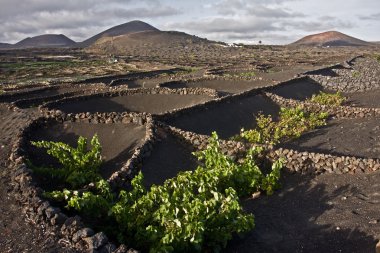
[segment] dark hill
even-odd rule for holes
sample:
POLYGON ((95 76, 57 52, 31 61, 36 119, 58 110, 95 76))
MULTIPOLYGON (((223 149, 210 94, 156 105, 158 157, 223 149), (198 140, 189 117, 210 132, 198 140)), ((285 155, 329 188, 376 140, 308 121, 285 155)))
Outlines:
POLYGON ((83 47, 87 47, 91 45, 97 41, 99 39, 105 37, 111 37, 116 36, 125 35, 138 32, 149 31, 159 31, 158 29, 144 22, 136 20, 119 25, 106 30, 78 44, 78 46, 83 47))
POLYGON ((10 48, 12 45, 13 44, 5 43, 0 43, 0 49, 10 48))
POLYGON ((29 38, 27 38, 13 45, 12 46, 12 47, 17 48, 37 48, 56 47, 72 47, 76 45, 76 42, 75 42, 64 35, 60 34, 59 35, 55 34, 44 34, 46 35, 41 35, 29 38))
POLYGON ((333 47, 340 46, 368 46, 372 45, 371 43, 355 38, 339 32, 333 31, 328 31, 330 32, 326 32, 307 36, 291 44, 292 45, 316 46, 329 46, 333 47))
POLYGON ((157 50, 173 48, 184 48, 191 47, 195 45, 208 44, 216 44, 216 42, 211 41, 181 32, 173 31, 147 31, 143 32, 134 33, 113 37, 104 37, 95 42, 93 45, 88 48, 88 50, 96 53, 117 54, 122 54, 131 49, 141 50, 139 51, 144 52, 148 50, 157 50))

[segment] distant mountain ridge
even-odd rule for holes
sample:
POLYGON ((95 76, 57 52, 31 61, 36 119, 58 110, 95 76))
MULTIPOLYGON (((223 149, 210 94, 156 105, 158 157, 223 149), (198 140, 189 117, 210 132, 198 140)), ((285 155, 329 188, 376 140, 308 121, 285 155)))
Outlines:
POLYGON ((310 35, 303 38, 291 44, 292 45, 316 46, 323 46, 327 47, 327 46, 331 47, 338 46, 368 46, 373 45, 369 42, 367 42, 339 32, 335 31, 330 31, 326 32, 310 35))
POLYGON ((3 49, 8 48, 12 46, 12 44, 6 43, 0 43, 0 49, 3 49))
POLYGON ((76 42, 70 39, 64 35, 62 34, 43 34, 45 35, 41 35, 27 38, 13 45, 12 47, 21 48, 35 48, 42 47, 40 48, 51 47, 70 47, 75 46, 76 42))
MULTIPOLYGON (((149 41, 167 41, 170 43, 170 37, 177 41, 181 40, 180 37, 189 39, 189 41, 195 41, 200 42, 200 40, 193 40, 197 36, 192 36, 188 34, 177 32, 169 32, 161 31, 149 24, 138 20, 134 20, 129 22, 112 27, 93 36, 81 42, 76 42, 62 34, 46 34, 24 39, 14 44, 4 43, 0 43, 0 49, 37 48, 61 47, 84 48, 90 47, 94 45, 105 44, 109 40, 106 38, 114 38, 120 45, 140 42, 140 43, 146 39, 149 41), (139 35, 131 36, 134 34, 141 34, 139 35), (119 38, 121 36, 125 38, 119 38)), ((347 35, 336 31, 330 31, 311 35, 309 35, 289 45, 318 46, 332 47, 335 46, 374 46, 379 45, 379 42, 367 42, 347 35)))
POLYGON ((88 39, 82 42, 78 43, 79 48, 80 47, 87 47, 91 45, 97 41, 99 39, 103 37, 111 37, 130 34, 133 33, 147 31, 158 31, 160 30, 144 22, 136 20, 119 25, 115 26, 95 35, 88 39))
POLYGON ((0 43, 0 49, 16 48, 35 48, 42 47, 40 48, 51 47, 87 47, 91 45, 101 38, 106 37, 111 37, 130 34, 132 33, 148 31, 158 31, 160 30, 142 21, 135 20, 123 24, 112 27, 81 42, 76 42, 70 39, 62 34, 46 34, 33 37, 26 38, 14 44, 4 43, 0 43))

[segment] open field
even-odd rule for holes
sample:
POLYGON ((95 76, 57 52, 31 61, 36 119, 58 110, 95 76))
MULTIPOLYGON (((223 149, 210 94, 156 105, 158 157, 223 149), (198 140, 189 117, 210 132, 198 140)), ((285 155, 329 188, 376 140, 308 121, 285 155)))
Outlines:
MULTIPOLYGON (((116 48, 117 55, 104 54, 102 44, 85 49, 60 49, 0 50, 0 202, 0 244, 4 252, 83 252, 92 244, 96 243, 97 252, 126 252, 130 248, 147 251, 128 237, 126 247, 115 233, 118 227, 109 216, 93 218, 75 209, 66 210, 64 202, 49 199, 43 192, 71 187, 69 183, 31 171, 31 166, 59 167, 59 163, 43 150, 32 145, 30 141, 61 141, 74 146, 79 136, 90 138, 97 133, 102 147, 101 154, 104 161, 99 170, 101 177, 108 181, 115 198, 120 190, 130 190, 132 179, 142 170, 145 186, 163 185, 166 180, 176 177, 180 171, 195 171, 198 166, 206 166, 191 153, 205 149, 213 132, 217 132, 221 140, 221 152, 231 157, 233 163, 238 163, 251 146, 261 145, 266 149, 258 159, 258 164, 266 172, 268 163, 284 157, 280 180, 281 186, 271 195, 253 192, 238 199, 244 212, 255 216, 255 228, 245 233, 233 235, 221 252, 373 252, 380 237, 379 193, 380 187, 380 120, 380 63, 373 57, 379 50, 371 47, 346 47, 328 48, 288 46, 254 46, 232 47, 203 43, 184 45, 181 40, 167 47, 160 43, 161 37, 155 37, 157 43, 134 44, 127 48, 116 48), (315 113, 329 112, 325 125, 301 133, 298 138, 292 138, 280 143, 250 143, 246 140, 236 138, 243 128, 247 130, 257 128, 259 115, 271 115, 274 123, 280 121, 281 107, 290 101, 315 113), (322 91, 330 94, 340 91, 346 99, 341 106, 314 104, 310 106, 310 99, 322 91), (271 94, 278 96, 276 101, 271 94)), ((92 182, 79 189, 80 193, 93 189, 96 185, 92 182)), ((209 253, 211 248, 201 248, 209 253)))

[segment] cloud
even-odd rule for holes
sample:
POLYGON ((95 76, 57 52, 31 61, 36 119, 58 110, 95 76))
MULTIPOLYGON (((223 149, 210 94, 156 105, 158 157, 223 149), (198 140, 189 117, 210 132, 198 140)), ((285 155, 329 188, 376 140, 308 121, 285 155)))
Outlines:
POLYGON ((359 16, 360 19, 363 20, 380 21, 380 12, 378 13, 372 14, 364 16, 362 15, 359 16))
MULTIPOLYGON (((301 13, 292 11, 283 6, 282 4, 293 0, 259 0, 255 1, 233 0, 223 0, 203 6, 210 11, 209 17, 201 18, 195 21, 171 22, 167 23, 165 27, 169 29, 181 29, 190 33, 200 34, 201 36, 219 40, 230 41, 237 40, 249 40, 263 37, 263 34, 273 34, 283 30, 282 24, 288 20, 306 17, 301 13)), ((276 37, 284 37, 284 35, 280 35, 276 37)))
POLYGON ((156 8, 141 7, 137 8, 125 9, 124 8, 120 9, 113 9, 97 11, 96 15, 121 18, 125 17, 134 18, 145 18, 150 17, 148 18, 157 17, 170 16, 174 15, 181 14, 181 11, 172 7, 169 6, 167 7, 160 6, 156 8))
POLYGON ((163 4, 158 0, 143 0, 139 1, 125 0, 112 0, 108 1, 94 0, 67 0, 63 1, 53 0, 19 0, 16 5, 13 0, 1 0, 0 19, 0 41, 12 42, 16 42, 26 37, 34 36, 47 33, 62 33, 75 40, 80 41, 85 39, 112 26, 127 22, 135 19, 158 18, 179 15, 181 11, 171 6, 163 4))
POLYGON ((280 29, 264 19, 257 18, 253 17, 247 18, 230 18, 216 17, 218 18, 206 19, 198 21, 194 21, 179 23, 172 24, 171 27, 177 26, 176 27, 188 30, 195 30, 205 33, 232 32, 237 33, 247 33, 261 31, 272 31, 280 29))
POLYGON ((353 28, 355 25, 351 22, 347 21, 343 21, 333 17, 328 16, 325 16, 321 17, 316 20, 307 21, 303 20, 295 22, 283 22, 282 25, 288 30, 297 30, 309 32, 321 31, 334 30, 338 30, 342 29, 353 28))
POLYGON ((223 0, 216 3, 208 6, 208 7, 216 10, 218 14, 223 15, 253 15, 257 17, 283 18, 288 18, 292 17, 303 16, 303 14, 293 12, 288 10, 283 6, 278 4, 289 2, 292 0, 269 0, 263 1, 259 0, 254 2, 239 0, 223 0), (274 3, 277 4, 274 6, 270 6, 274 3))
POLYGON ((368 34, 367 39, 372 40, 379 40, 377 36, 380 22, 380 13, 375 11, 380 8, 380 1, 368 0, 346 0, 343 5, 341 0, 291 0, 214 0, 206 1, 198 0, 188 1, 166 0, 107 0, 1 0, 0 15, 0 42, 16 42, 26 37, 47 33, 62 33, 77 41, 85 40, 89 37, 113 26, 137 19, 145 21, 164 30, 178 30, 215 40, 220 40, 228 42, 262 40, 268 43, 288 43, 292 36, 297 36, 328 30, 343 30, 347 32, 356 31, 357 35, 368 34))
POLYGON ((347 22, 331 16, 318 16, 310 17, 299 11, 291 10, 287 4, 297 0, 260 0, 256 1, 230 0, 223 0, 204 6, 210 10, 214 10, 214 15, 210 17, 201 19, 194 21, 187 21, 179 23, 168 23, 166 27, 172 29, 179 29, 191 33, 195 33, 211 39, 222 40, 231 42, 236 41, 247 41, 267 39, 270 43, 279 43, 279 41, 288 42, 292 40, 289 34, 299 34, 303 32, 312 32, 316 30, 347 28, 353 27, 352 22, 347 22))

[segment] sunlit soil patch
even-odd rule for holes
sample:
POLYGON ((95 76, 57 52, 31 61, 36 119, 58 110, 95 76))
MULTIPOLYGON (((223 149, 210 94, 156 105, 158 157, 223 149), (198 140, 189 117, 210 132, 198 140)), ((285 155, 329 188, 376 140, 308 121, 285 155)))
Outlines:
POLYGON ((379 127, 380 119, 378 118, 370 118, 368 119, 341 119, 329 121, 327 125, 309 132, 303 135, 298 139, 289 142, 283 145, 299 150, 301 150, 324 153, 328 153, 336 155, 343 155, 356 156, 370 158, 380 158, 380 125, 379 127))

